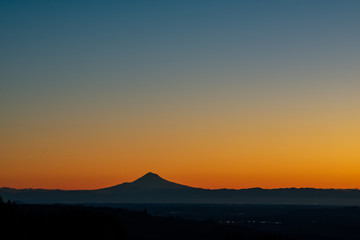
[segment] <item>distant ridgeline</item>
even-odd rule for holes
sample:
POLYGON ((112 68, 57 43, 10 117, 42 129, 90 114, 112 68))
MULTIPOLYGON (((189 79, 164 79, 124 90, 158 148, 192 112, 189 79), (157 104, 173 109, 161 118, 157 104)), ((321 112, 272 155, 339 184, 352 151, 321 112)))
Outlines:
POLYGON ((236 190, 232 189, 216 189, 214 190, 190 187, 168 181, 153 173, 147 173, 146 175, 130 183, 126 182, 112 187, 94 190, 57 190, 0 188, 0 195, 6 200, 10 199, 20 203, 220 203, 243 204, 308 204, 331 205, 353 205, 360 206, 360 190, 356 189, 330 189, 296 188, 266 189, 257 188, 245 189, 236 190))

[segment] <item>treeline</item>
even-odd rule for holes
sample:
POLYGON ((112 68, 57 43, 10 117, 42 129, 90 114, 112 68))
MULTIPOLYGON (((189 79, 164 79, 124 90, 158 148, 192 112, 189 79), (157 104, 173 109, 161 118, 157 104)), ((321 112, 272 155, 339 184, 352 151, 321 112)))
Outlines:
POLYGON ((54 205, 55 206, 41 206, 19 205, 10 201, 4 202, 1 198, 0 203, 0 214, 1 218, 0 227, 2 236, 7 236, 7 239, 53 239, 57 240, 74 239, 128 239, 126 232, 123 228, 115 215, 108 211, 98 211, 95 209, 86 208, 78 206, 74 207, 54 205))
POLYGON ((158 217, 150 216, 146 210, 139 212, 116 208, 63 205, 31 205, 17 204, 11 201, 4 202, 0 196, 0 236, 7 236, 6 239, 53 239, 58 240, 79 239, 119 239, 144 239, 171 240, 184 239, 189 240, 193 239, 220 240, 273 240, 284 239, 281 235, 277 234, 260 232, 242 228, 238 226, 228 226, 219 224, 212 222, 197 222, 182 220, 175 217, 158 217))

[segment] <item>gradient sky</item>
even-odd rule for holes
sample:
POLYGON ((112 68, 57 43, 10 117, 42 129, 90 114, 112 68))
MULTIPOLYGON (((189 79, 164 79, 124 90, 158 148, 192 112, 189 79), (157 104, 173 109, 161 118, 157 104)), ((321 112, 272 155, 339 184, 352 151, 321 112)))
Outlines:
POLYGON ((0 187, 33 188, 92 189, 134 180, 150 170, 167 179, 192 186, 210 188, 289 187, 360 188, 360 0, 307 0, 189 1, 44 1, 0 0, 0 187))

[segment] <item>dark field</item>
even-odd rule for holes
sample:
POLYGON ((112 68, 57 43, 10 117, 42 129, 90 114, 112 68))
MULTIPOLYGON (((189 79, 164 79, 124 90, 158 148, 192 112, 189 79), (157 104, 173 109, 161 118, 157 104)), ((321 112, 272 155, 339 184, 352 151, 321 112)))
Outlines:
POLYGON ((235 205, 213 204, 107 204, 107 206, 125 208, 140 211, 145 208, 149 214, 156 216, 170 216, 197 221, 212 221, 224 225, 238 226, 244 228, 254 230, 258 232, 278 233, 286 239, 360 239, 360 207, 326 206, 292 205, 235 205))
POLYGON ((360 207, 310 206, 260 205, 176 204, 108 204, 102 206, 60 205, 35 205, 15 204, 10 202, 1 204, 0 211, 1 221, 0 225, 2 236, 10 236, 5 239, 240 239, 344 239, 360 239, 360 207))

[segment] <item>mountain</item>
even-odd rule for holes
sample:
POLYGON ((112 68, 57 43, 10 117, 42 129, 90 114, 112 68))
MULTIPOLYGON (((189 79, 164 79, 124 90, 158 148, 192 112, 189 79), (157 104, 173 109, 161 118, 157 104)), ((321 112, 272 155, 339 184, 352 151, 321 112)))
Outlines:
POLYGON ((113 191, 127 189, 148 190, 153 189, 151 190, 170 189, 190 189, 191 187, 183 185, 168 181, 162 178, 157 174, 150 172, 134 181, 129 183, 123 183, 118 185, 103 189, 101 190, 109 190, 113 191))
POLYGON ((150 172, 132 182, 127 182, 110 187, 94 190, 60 190, 0 188, 0 195, 5 199, 10 199, 18 202, 33 203, 214 203, 237 204, 309 204, 332 205, 353 205, 360 206, 360 190, 356 189, 330 189, 296 188, 268 189, 255 188, 235 190, 233 189, 214 189, 214 190, 190 187, 169 181, 162 178, 156 174, 150 172))

